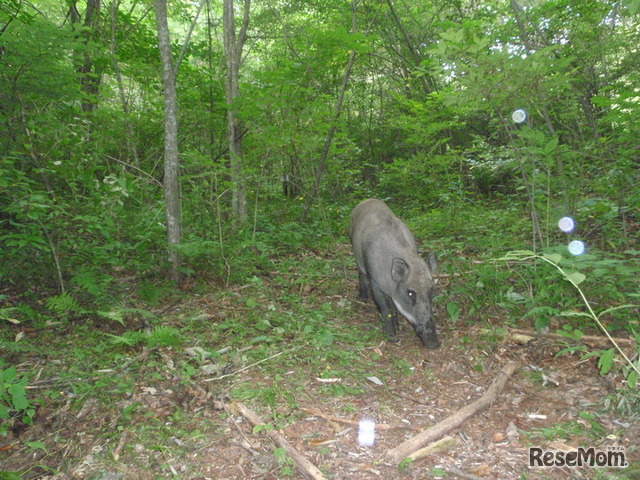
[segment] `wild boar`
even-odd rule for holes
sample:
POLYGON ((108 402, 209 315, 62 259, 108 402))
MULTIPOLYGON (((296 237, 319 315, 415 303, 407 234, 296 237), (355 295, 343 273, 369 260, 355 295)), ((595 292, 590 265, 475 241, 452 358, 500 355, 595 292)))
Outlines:
POLYGON ((434 288, 434 275, 437 269, 437 259, 432 251, 425 260, 419 255, 415 238, 408 228, 391 210, 383 201, 375 199, 367 199, 358 204, 352 212, 349 233, 359 274, 359 299, 367 300, 370 288, 383 320, 383 331, 395 342, 398 327, 397 310, 407 319, 426 348, 435 349, 441 345, 437 335, 432 303, 434 288))

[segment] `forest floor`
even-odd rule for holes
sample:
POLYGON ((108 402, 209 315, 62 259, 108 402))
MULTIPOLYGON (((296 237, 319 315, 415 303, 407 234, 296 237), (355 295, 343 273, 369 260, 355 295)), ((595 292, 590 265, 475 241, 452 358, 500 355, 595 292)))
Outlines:
MULTIPOLYGON (((0 470, 21 472, 22 478, 118 480, 170 478, 227 480, 304 478, 289 456, 241 414, 239 402, 262 417, 269 426, 319 469, 327 479, 378 479, 481 478, 520 479, 640 478, 640 422, 603 411, 602 400, 621 380, 614 375, 599 376, 594 359, 580 360, 579 356, 555 356, 562 347, 554 338, 537 337, 527 344, 517 343, 504 327, 511 322, 488 311, 475 313, 476 319, 438 322, 442 347, 427 351, 403 319, 398 343, 385 342, 374 305, 356 301, 356 272, 347 261, 346 245, 340 263, 315 252, 254 279, 254 283, 229 289, 202 289, 157 307, 157 323, 180 330, 182 342, 173 346, 105 346, 105 336, 95 342, 89 333, 98 330, 123 338, 124 327, 95 319, 81 328, 76 324, 52 325, 50 334, 37 330, 25 332, 33 343, 42 345, 42 354, 24 357, 18 368, 30 372, 30 395, 38 398, 38 412, 32 425, 14 424, 8 436, 0 439, 0 470), (481 397, 502 368, 511 360, 519 366, 492 404, 451 431, 452 443, 441 451, 411 462, 393 463, 385 453, 481 397), (581 447, 624 450, 629 468, 528 467, 530 446, 541 446, 547 450, 571 451, 581 447), (370 447, 358 444, 359 421, 365 418, 375 421, 375 441, 370 447), (308 261, 328 264, 314 274, 298 270, 294 265, 308 261)), ((466 277, 452 275, 445 280, 444 290, 466 277)), ((0 473, 0 478, 19 478, 0 473)), ((13 325, 12 336, 21 328, 13 325)), ((446 318, 439 304, 440 318, 446 318)))

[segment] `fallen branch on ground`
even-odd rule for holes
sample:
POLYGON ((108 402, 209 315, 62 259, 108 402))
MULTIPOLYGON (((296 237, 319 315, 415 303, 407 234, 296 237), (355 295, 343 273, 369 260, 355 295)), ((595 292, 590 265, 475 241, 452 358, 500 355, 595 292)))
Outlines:
POLYGON ((432 454, 448 450, 454 446, 458 443, 456 438, 448 435, 439 440, 430 444, 411 453, 407 458, 414 460, 414 461, 432 454))
MULTIPOLYGON (((535 338, 538 337, 566 340, 574 340, 564 335, 550 332, 546 333, 522 329, 508 328, 507 330, 512 333, 530 336, 535 338)), ((600 343, 598 344, 606 343, 610 343, 610 339, 604 336, 590 335, 583 335, 574 341, 600 343)), ((616 343, 631 344, 635 343, 635 339, 625 338, 612 338, 616 343)))
POLYGON ((144 359, 151 353, 156 351, 160 347, 154 347, 150 348, 144 347, 142 353, 114 369, 106 369, 98 371, 101 374, 85 378, 80 377, 72 378, 54 377, 35 381, 25 387, 25 389, 36 389, 47 388, 58 383, 65 383, 69 384, 76 383, 87 383, 96 381, 102 379, 107 373, 111 375, 127 370, 131 365, 144 359))
MULTIPOLYGON (((349 425, 358 426, 360 421, 358 420, 354 420, 346 419, 330 415, 308 408, 300 407, 303 411, 311 415, 316 416, 323 418, 328 421, 345 424, 349 425)), ((416 428, 408 424, 399 424, 395 425, 391 424, 380 424, 376 423, 376 429, 384 430, 395 429, 414 429, 416 428)))
MULTIPOLYGON (((265 434, 280 447, 285 449, 287 453, 292 459, 300 470, 306 475, 315 480, 324 480, 326 479, 319 469, 308 460, 296 449, 280 434, 274 430, 265 430, 265 434)), ((241 403, 236 403, 237 410, 253 425, 266 425, 260 416, 241 403)))
POLYGON ((483 396, 477 400, 461 409, 437 424, 420 433, 387 452, 387 456, 397 464, 428 443, 438 439, 447 433, 460 425, 467 419, 485 409, 493 403, 504 387, 509 377, 513 374, 517 367, 514 362, 510 362, 501 370, 483 396))
POLYGON ((288 351, 281 351, 268 357, 262 359, 256 362, 241 368, 233 372, 216 377, 205 379, 201 381, 205 382, 217 381, 219 380, 236 375, 240 373, 281 355, 284 353, 287 353, 293 351, 293 349, 288 351))
POLYGON ((453 474, 465 479, 470 480, 484 480, 483 478, 463 471, 455 466, 452 466, 447 469, 453 474))

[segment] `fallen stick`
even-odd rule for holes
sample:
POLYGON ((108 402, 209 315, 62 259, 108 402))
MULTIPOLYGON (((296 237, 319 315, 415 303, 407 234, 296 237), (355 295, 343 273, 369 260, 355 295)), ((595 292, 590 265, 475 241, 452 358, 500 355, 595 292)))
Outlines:
MULTIPOLYGON (((269 436, 278 446, 285 449, 287 453, 292 459, 300 470, 306 475, 315 480, 326 480, 326 478, 317 467, 308 460, 297 450, 280 434, 274 430, 265 430, 265 434, 269 436)), ((240 403, 236 403, 237 410, 254 426, 265 424, 261 417, 244 405, 240 403)))
POLYGON ((216 377, 214 377, 202 380, 204 382, 217 381, 240 373, 256 366, 283 354, 283 353, 287 353, 293 351, 293 349, 288 351, 281 351, 274 354, 268 357, 262 359, 252 364, 243 367, 233 372, 216 377))
POLYGON ((387 455, 393 462, 398 463, 405 458, 428 443, 438 439, 461 424, 467 419, 485 409, 493 403, 504 387, 509 377, 513 374, 517 367, 514 362, 510 362, 501 370, 483 396, 477 400, 459 410, 437 424, 418 434, 394 448, 388 451, 387 455))
POLYGON ((465 479, 470 480, 484 480, 483 478, 472 474, 467 473, 454 466, 452 466, 447 469, 453 474, 465 479))
MULTIPOLYGON (((539 337, 565 340, 574 340, 569 337, 559 334, 551 332, 546 332, 548 333, 534 331, 521 329, 509 328, 508 331, 516 334, 520 334, 530 336, 534 338, 539 337)), ((606 336, 588 335, 582 335, 580 338, 574 341, 590 342, 602 344, 603 343, 609 343, 610 341, 606 336)), ((629 344, 633 345, 636 341, 631 338, 614 338, 613 340, 617 343, 629 344)))
MULTIPOLYGON (((313 416, 317 416, 323 418, 328 421, 332 422, 339 423, 356 426, 360 425, 360 420, 353 420, 341 418, 308 408, 300 407, 303 411, 313 416)), ((412 426, 407 424, 396 424, 398 425, 390 424, 380 424, 376 423, 376 429, 384 430, 393 429, 416 429, 412 426)))
POLYGON ((447 450, 454 446, 458 443, 455 437, 448 435, 439 440, 430 444, 411 453, 407 458, 414 460, 414 461, 432 454, 435 453, 447 450))
POLYGON ((104 378, 106 373, 113 375, 118 372, 121 372, 127 369, 134 363, 141 361, 151 353, 156 351, 160 347, 154 347, 150 348, 144 347, 141 354, 129 360, 116 368, 99 370, 100 374, 85 378, 78 377, 74 378, 53 377, 51 378, 35 381, 25 387, 25 389, 36 389, 47 388, 58 383, 75 383, 82 382, 84 383, 93 382, 104 378))

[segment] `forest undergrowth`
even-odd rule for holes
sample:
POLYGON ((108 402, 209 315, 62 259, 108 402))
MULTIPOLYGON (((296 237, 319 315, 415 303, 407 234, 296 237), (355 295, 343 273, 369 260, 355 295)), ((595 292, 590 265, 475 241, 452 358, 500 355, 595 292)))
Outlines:
MULTIPOLYGON (((3 348, 15 374, 5 371, 3 401, 9 415, 4 424, 3 470, 17 472, 15 478, 102 478, 110 472, 120 478, 151 478, 176 476, 195 478, 299 478, 291 459, 243 423, 233 403, 242 402, 259 412, 268 424, 285 434, 329 476, 380 477, 397 474, 399 467, 382 460, 385 449, 391 448, 413 431, 459 408, 487 387, 497 368, 509 359, 519 362, 519 371, 499 404, 482 416, 464 425, 458 435, 467 439, 446 454, 399 466, 408 479, 425 474, 451 476, 460 468, 475 475, 525 478, 564 478, 562 469, 544 474, 527 468, 526 447, 543 443, 553 448, 584 445, 625 447, 631 466, 637 463, 637 393, 629 383, 629 369, 615 351, 603 359, 612 348, 589 318, 562 315, 561 309, 579 308, 581 298, 568 299, 572 284, 548 267, 512 258, 506 263, 488 251, 482 255, 459 239, 469 238, 475 226, 468 222, 455 233, 447 224, 433 230, 429 248, 439 252, 442 267, 436 304, 443 348, 428 352, 404 322, 399 345, 385 341, 374 305, 356 302, 356 275, 349 245, 343 241, 319 248, 283 246, 279 241, 264 245, 253 275, 235 285, 223 286, 217 276, 196 278, 181 291, 159 285, 152 296, 149 285, 133 283, 123 272, 123 289, 128 291, 129 305, 110 312, 66 311, 66 316, 39 315, 31 328, 8 323, 3 328, 3 348), (367 416, 382 424, 405 425, 408 429, 380 430, 380 439, 372 449, 358 447, 352 423, 367 416), (524 342, 518 339, 523 330, 530 336, 524 342), (484 451, 483 459, 471 452, 484 451), (214 455, 223 450, 229 457, 214 455)), ((637 352, 628 330, 607 315, 602 320, 631 359, 637 352)), ((593 255, 582 267, 586 292, 591 269, 619 266, 593 255)), ((628 478, 623 471, 583 471, 588 478, 628 478)), ((565 253, 549 253, 556 262, 574 266, 565 253)), ((412 228, 424 233, 428 219, 420 217, 412 228)))

